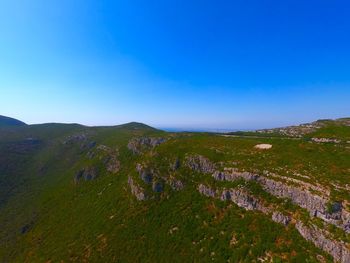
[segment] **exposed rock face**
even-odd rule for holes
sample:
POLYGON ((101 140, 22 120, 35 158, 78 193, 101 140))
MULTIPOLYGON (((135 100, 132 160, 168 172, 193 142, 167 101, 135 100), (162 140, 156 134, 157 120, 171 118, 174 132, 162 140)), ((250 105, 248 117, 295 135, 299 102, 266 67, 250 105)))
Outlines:
POLYGON ((88 138, 86 134, 82 133, 81 134, 77 134, 73 135, 67 137, 65 141, 63 141, 63 144, 72 144, 78 142, 84 141, 88 138))
MULTIPOLYGON (((307 240, 312 242, 319 248, 333 256, 334 260, 339 262, 346 263, 350 263, 350 248, 343 242, 338 241, 327 238, 323 231, 314 226, 305 226, 302 222, 298 221, 295 227, 303 237, 307 240)), ((246 191, 242 189, 235 189, 223 190, 221 194, 216 190, 202 184, 198 185, 198 191, 202 194, 209 197, 218 198, 222 200, 229 200, 233 202, 239 206, 247 210, 257 210, 262 212, 265 214, 270 214, 273 210, 270 208, 265 206, 260 200, 256 198, 246 191)), ((280 223, 286 226, 291 222, 291 218, 277 211, 272 213, 272 220, 278 223, 280 223)))
POLYGON ((166 141, 166 139, 164 138, 145 137, 142 137, 138 138, 133 138, 129 141, 128 145, 128 149, 132 151, 135 154, 141 154, 143 150, 149 150, 154 148, 162 143, 166 141))
POLYGON ((173 190, 177 191, 182 190, 184 186, 182 182, 182 181, 179 180, 175 178, 171 177, 167 180, 167 182, 173 190))
POLYGON ((299 232, 305 239, 310 241, 318 247, 333 256, 334 260, 338 262, 346 263, 350 263, 350 249, 345 245, 347 244, 337 241, 328 239, 322 232, 322 231, 315 226, 314 225, 310 226, 306 226, 301 222, 297 222, 296 228, 299 232))
POLYGON ((112 156, 107 162, 106 167, 107 171, 114 174, 118 173, 120 169, 120 162, 117 158, 116 156, 112 156))
POLYGON ((186 165, 191 169, 194 171, 208 174, 208 173, 212 173, 215 171, 215 167, 213 163, 208 159, 207 158, 200 155, 192 155, 186 157, 186 165))
POLYGON ((238 206, 247 210, 258 210, 266 214, 270 212, 269 208, 263 205, 261 201, 250 194, 246 190, 242 189, 225 189, 221 192, 205 185, 201 184, 199 184, 198 189, 199 192, 204 195, 208 197, 216 198, 220 198, 223 202, 224 201, 228 200, 233 202, 238 206))
POLYGON ((202 184, 201 183, 198 187, 198 189, 199 193, 200 193, 208 197, 212 197, 215 198, 216 196, 216 191, 209 187, 202 184))
POLYGON ((74 180, 75 183, 78 183, 81 179, 85 179, 83 180, 88 181, 96 179, 98 175, 98 172, 96 168, 94 167, 89 167, 78 171, 75 175, 74 180))
POLYGON ((311 214, 317 215, 315 214, 319 213, 325 214, 325 208, 327 200, 319 196, 311 194, 305 190, 299 189, 299 188, 287 185, 281 182, 265 178, 266 177, 259 177, 257 182, 260 182, 264 189, 266 191, 273 195, 278 197, 289 198, 295 203, 304 208, 309 210, 311 214))
POLYGON ((258 199, 251 195, 250 193, 243 189, 230 189, 228 190, 224 190, 222 191, 220 199, 223 200, 230 200, 236 204, 238 206, 247 210, 258 210, 266 214, 269 213, 269 208, 263 205, 263 203, 258 199))
POLYGON ((277 211, 273 212, 272 216, 272 220, 278 223, 280 223, 286 226, 290 223, 291 219, 291 217, 285 215, 277 211))
POLYGON ((111 152, 111 148, 107 146, 100 144, 102 145, 98 145, 97 148, 99 150, 106 152, 111 152))
POLYGON ((137 199, 138 200, 143 201, 147 199, 147 196, 145 192, 142 187, 141 187, 135 182, 134 181, 130 175, 128 178, 128 183, 130 187, 131 191, 131 192, 137 199))
POLYGON ((311 138, 312 141, 318 143, 340 143, 341 141, 337 139, 327 138, 311 138))
POLYGON ((140 177, 144 182, 149 184, 153 182, 154 176, 155 178, 153 171, 148 168, 147 168, 140 164, 138 164, 136 165, 136 169, 138 172, 140 177))
POLYGON ((239 172, 233 169, 230 171, 227 170, 222 172, 220 171, 215 171, 212 176, 217 180, 222 181, 234 181, 241 178, 247 180, 247 181, 252 180, 256 180, 258 177, 259 176, 248 172, 239 172))
POLYGON ((289 198, 292 202, 309 211, 311 216, 317 217, 327 222, 335 225, 350 233, 350 213, 343 209, 341 203, 333 203, 332 209, 330 212, 328 208, 329 198, 321 196, 312 193, 306 189, 290 185, 285 183, 247 172, 239 172, 233 169, 230 170, 226 170, 222 172, 218 171, 215 171, 212 176, 217 180, 224 181, 233 181, 241 178, 248 181, 250 180, 254 180, 260 183, 265 191, 279 198, 289 198))
POLYGON ((350 233, 350 212, 346 211, 347 210, 342 209, 341 213, 342 223, 343 221, 343 226, 344 230, 348 233, 350 233))
POLYGON ((96 146, 96 142, 95 141, 92 141, 88 142, 81 144, 80 149, 83 150, 89 150, 95 147, 96 146))
POLYGON ((287 185, 283 183, 263 177, 258 177, 258 182, 260 182, 264 189, 266 191, 275 196, 285 198, 289 198, 294 203, 295 203, 301 207, 306 209, 310 212, 311 216, 315 216, 320 218, 325 221, 340 227, 346 231, 349 231, 349 223, 348 212, 344 211, 340 205, 336 205, 336 209, 332 211, 328 211, 327 206, 329 201, 327 198, 316 195, 311 193, 305 189, 287 185))

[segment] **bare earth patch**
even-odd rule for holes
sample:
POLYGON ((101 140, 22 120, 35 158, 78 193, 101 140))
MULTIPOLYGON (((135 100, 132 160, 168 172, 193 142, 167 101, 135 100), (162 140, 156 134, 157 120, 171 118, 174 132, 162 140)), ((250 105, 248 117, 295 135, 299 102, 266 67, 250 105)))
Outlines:
POLYGON ((272 147, 272 145, 270 144, 259 144, 257 145, 253 148, 265 150, 273 148, 272 147))

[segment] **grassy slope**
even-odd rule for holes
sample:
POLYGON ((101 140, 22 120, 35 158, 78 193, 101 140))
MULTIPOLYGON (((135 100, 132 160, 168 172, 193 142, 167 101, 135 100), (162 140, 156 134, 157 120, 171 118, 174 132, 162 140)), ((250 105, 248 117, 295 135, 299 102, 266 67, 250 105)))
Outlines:
MULTIPOLYGON (((281 259, 297 262, 314 261, 316 254, 324 254, 301 238, 293 228, 284 228, 257 212, 247 212, 229 203, 223 203, 199 196, 192 182, 212 180, 206 176, 191 173, 183 167, 176 173, 186 184, 184 191, 174 192, 166 188, 164 193, 157 196, 155 200, 139 202, 131 195, 127 186, 127 176, 131 173, 135 173, 135 162, 147 161, 167 174, 169 163, 178 157, 182 160, 186 153, 198 153, 208 157, 214 161, 235 161, 240 169, 261 171, 267 169, 288 175, 289 171, 297 171, 325 184, 335 181, 342 183, 349 181, 349 149, 326 144, 314 144, 301 140, 285 140, 277 138, 228 138, 207 134, 180 134, 157 148, 154 155, 134 156, 126 148, 127 141, 134 136, 149 135, 166 135, 161 132, 135 124, 119 127, 88 128, 76 125, 51 125, 3 130, 0 143, 4 145, 32 136, 43 141, 42 147, 23 156, 24 161, 19 170, 15 169, 3 171, 0 175, 1 181, 15 175, 14 182, 21 182, 18 188, 1 208, 0 219, 2 227, 0 231, 0 259, 4 262, 43 262, 47 261, 104 262, 174 262, 213 261, 223 262, 227 260, 251 262, 269 252, 276 260, 281 259), (105 172, 94 181, 73 184, 73 177, 78 168, 84 167, 93 161, 87 159, 78 146, 63 146, 61 141, 69 135, 87 131, 96 143, 119 148, 122 169, 116 176, 105 172), (254 144, 265 142, 275 145, 271 151, 262 153, 253 149, 254 144), (21 227, 29 222, 31 229, 27 234, 20 234, 21 227), (234 235, 238 242, 230 247, 230 242, 234 235), (169 229, 175 229, 171 235, 169 229)), ((16 162, 19 157, 15 154, 6 162, 16 162)), ((345 193, 339 192, 334 195, 343 197, 345 193)))

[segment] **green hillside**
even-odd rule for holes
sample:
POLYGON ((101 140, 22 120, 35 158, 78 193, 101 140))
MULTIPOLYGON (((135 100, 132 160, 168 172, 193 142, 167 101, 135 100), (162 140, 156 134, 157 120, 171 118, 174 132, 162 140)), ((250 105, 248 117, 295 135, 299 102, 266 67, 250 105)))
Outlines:
POLYGON ((88 127, 76 124, 50 124, 4 127, 0 131, 0 262, 260 262, 332 262, 333 258, 344 263, 349 258, 350 220, 347 216, 350 209, 350 160, 349 127, 345 121, 330 124, 297 138, 283 135, 271 136, 261 133, 241 133, 228 135, 205 133, 167 133, 139 123, 133 123, 110 127, 88 127), (339 139, 340 142, 315 142, 312 137, 339 139), (268 143, 272 149, 262 150, 255 146, 268 143), (328 239, 332 249, 328 249, 318 243, 326 244, 328 239), (310 235, 312 228, 319 235, 310 235), (281 186, 288 190, 278 192, 281 186))

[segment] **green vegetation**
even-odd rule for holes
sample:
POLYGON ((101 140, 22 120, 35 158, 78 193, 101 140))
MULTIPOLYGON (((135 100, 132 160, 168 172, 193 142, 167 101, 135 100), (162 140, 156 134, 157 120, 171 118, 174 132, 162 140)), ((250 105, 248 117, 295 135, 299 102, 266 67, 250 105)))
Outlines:
MULTIPOLYGON (((299 208, 288 200, 279 199, 267 193, 255 182, 247 182, 242 179, 232 182, 215 180, 211 175, 192 171, 185 165, 187 156, 197 154, 204 156, 217 165, 219 170, 227 167, 261 174, 268 172, 310 183, 317 183, 331 190, 333 200, 350 200, 349 191, 334 188, 333 183, 343 187, 350 182, 350 150, 346 145, 314 143, 306 140, 307 136, 300 139, 290 139, 282 135, 265 137, 260 135, 236 133, 234 137, 203 133, 166 133, 136 122, 114 127, 87 127, 76 124, 53 124, 4 127, 0 129, 0 222, 0 262, 99 262, 255 262, 260 258, 275 262, 315 262, 318 255, 322 255, 326 261, 331 261, 331 257, 303 239, 294 227, 277 224, 260 212, 246 211, 232 203, 204 197, 197 192, 198 183, 204 183, 215 188, 232 188, 244 186, 254 195, 270 203, 275 204, 292 213, 299 213, 306 218, 306 211, 299 212, 299 208), (133 154, 128 148, 129 141, 136 137, 164 137, 167 141, 140 154, 133 154), (152 192, 152 184, 145 184, 136 171, 136 164, 142 164, 159 176, 159 181, 165 184, 163 191, 156 193, 152 192), (149 200, 139 201, 131 194, 128 182, 129 175, 151 195, 149 200), (74 181, 77 171, 93 166, 98 172, 97 179, 74 181), (106 166, 112 155, 120 161, 120 170, 116 173, 109 172, 106 166), (172 176, 185 184, 182 190, 176 191, 164 182, 172 176), (271 150, 264 151, 255 149, 255 144, 268 143, 274 145, 271 150), (171 168, 177 159, 181 165, 176 169, 171 168)), ((311 136, 330 136, 345 139, 349 134, 348 126, 321 128, 311 136)), ((349 238, 331 226, 330 231, 343 239, 349 238)))

